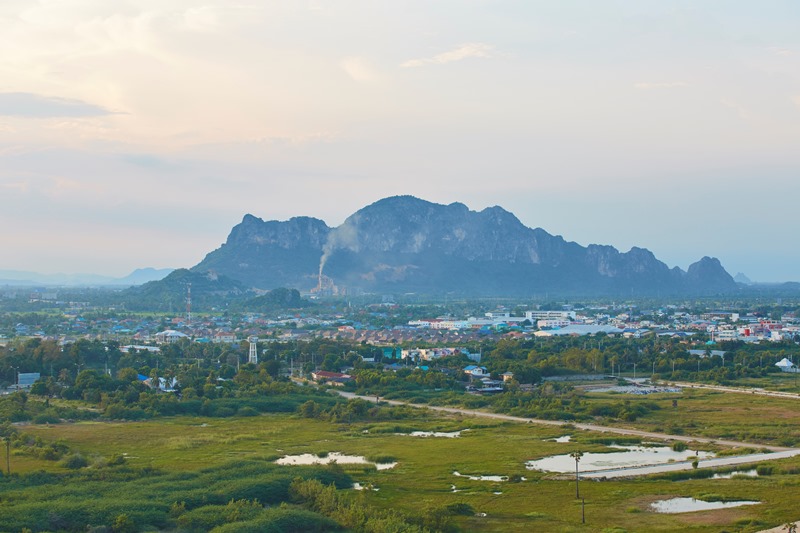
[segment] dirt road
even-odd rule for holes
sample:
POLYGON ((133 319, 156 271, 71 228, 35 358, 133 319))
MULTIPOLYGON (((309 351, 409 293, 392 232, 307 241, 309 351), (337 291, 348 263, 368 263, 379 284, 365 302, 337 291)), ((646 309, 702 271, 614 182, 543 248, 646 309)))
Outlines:
MULTIPOLYGON (((590 431, 640 437, 648 439, 702 443, 712 443, 728 447, 768 450, 773 453, 762 453, 706 459, 701 462, 701 467, 729 466, 754 463, 769 460, 786 458, 800 455, 800 449, 765 445, 735 441, 651 432, 627 428, 604 426, 593 424, 568 422, 575 428, 590 431)), ((394 405, 428 409, 434 411, 517 422, 551 426, 562 426, 567 422, 520 417, 469 409, 425 405, 393 400, 383 400, 379 402, 394 405)), ((659 465, 601 471, 581 474, 585 478, 608 478, 631 477, 682 470, 690 470, 694 467, 691 462, 678 462, 659 465)), ((358 398, 375 403, 379 400, 374 396, 363 396, 343 391, 335 391, 347 399, 358 398)))

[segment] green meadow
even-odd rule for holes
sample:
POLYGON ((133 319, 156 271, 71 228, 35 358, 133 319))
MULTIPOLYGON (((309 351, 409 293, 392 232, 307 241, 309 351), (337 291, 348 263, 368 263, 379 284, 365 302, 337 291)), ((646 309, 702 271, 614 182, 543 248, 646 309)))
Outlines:
MULTIPOLYGON (((10 459, 13 475, 0 485, 0 524, 22 525, 44 493, 54 507, 89 498, 98 509, 106 505, 134 520, 137 529, 201 531, 205 529, 231 527, 231 518, 252 520, 232 524, 256 524, 270 513, 296 513, 272 518, 282 525, 278 530, 335 529, 330 519, 342 516, 317 505, 318 514, 286 505, 289 480, 299 477, 336 485, 338 497, 380 512, 394 512, 429 530, 500 531, 641 531, 754 532, 800 518, 796 503, 800 479, 800 458, 762 464, 759 478, 705 479, 702 469, 682 475, 608 481, 580 481, 580 492, 585 503, 583 524, 581 501, 576 499, 574 476, 533 472, 524 468, 527 460, 576 451, 607 451, 608 435, 575 430, 567 425, 561 428, 457 416, 441 417, 422 410, 413 417, 393 422, 337 423, 285 414, 222 418, 170 417, 134 422, 88 422, 23 426, 20 430, 45 442, 61 441, 86 458, 88 465, 76 472, 60 462, 39 459, 17 449, 10 459), (309 453, 325 455, 332 452, 359 455, 378 462, 397 461, 395 468, 377 471, 372 465, 340 465, 313 467, 277 466, 273 461, 283 455, 309 453), (670 497, 694 497, 710 500, 758 500, 758 505, 712 511, 670 515, 651 512, 649 503, 670 497), (451 431, 464 430, 458 438, 408 436, 411 431, 451 431), (509 481, 495 482, 458 477, 453 474, 506 476, 509 481), (431 520, 441 509, 450 509, 446 521, 431 520), (574 438, 568 444, 546 440, 569 434, 574 438), (137 515, 151 508, 162 514, 155 518, 137 515), (259 501, 258 514, 240 501, 259 501), (357 491, 347 488, 356 481, 370 490, 357 491), (105 466, 118 460, 123 466, 105 466)), ((669 396, 655 400, 666 404, 649 420, 635 425, 664 430, 681 426, 686 434, 755 435, 772 400, 694 391, 683 395, 674 411, 669 396)), ((795 435, 797 419, 786 414, 790 434, 795 435)), ((763 435, 765 441, 774 441, 771 429, 763 435)), ((393 531, 385 520, 381 529, 360 529, 393 531)), ((47 530, 39 522, 30 529, 47 530)), ((98 520, 110 520, 98 510, 98 520)))

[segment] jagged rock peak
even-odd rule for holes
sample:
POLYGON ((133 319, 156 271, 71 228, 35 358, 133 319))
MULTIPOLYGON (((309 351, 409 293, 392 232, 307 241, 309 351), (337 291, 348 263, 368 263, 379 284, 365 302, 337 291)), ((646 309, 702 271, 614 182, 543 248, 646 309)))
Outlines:
POLYGON ((318 285, 320 272, 338 285, 370 292, 415 292, 430 293, 453 292, 481 295, 510 295, 551 293, 616 294, 699 294, 735 290, 736 285, 717 259, 706 257, 691 266, 688 272, 668 267, 646 248, 634 247, 624 253, 609 245, 593 245, 585 247, 539 228, 527 228, 514 214, 496 205, 475 212, 462 203, 437 204, 407 194, 381 199, 356 211, 337 228, 330 228, 321 220, 308 217, 295 217, 285 221, 264 221, 248 213, 232 231, 225 245, 208 255, 194 270, 214 269, 257 288, 292 287, 307 291, 318 285))

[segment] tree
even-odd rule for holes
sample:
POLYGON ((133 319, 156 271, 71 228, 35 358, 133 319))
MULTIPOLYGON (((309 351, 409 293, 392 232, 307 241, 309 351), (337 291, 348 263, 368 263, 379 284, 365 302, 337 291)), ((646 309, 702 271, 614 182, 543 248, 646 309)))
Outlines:
POLYGON ((576 483, 576 499, 580 499, 579 492, 579 472, 578 468, 579 462, 583 455, 583 452, 579 451, 574 452, 570 453, 570 457, 571 457, 575 460, 576 468, 576 475, 575 479, 576 483))
POLYGON ((4 422, 0 427, 0 438, 3 438, 5 440, 6 448, 6 457, 7 475, 10 475, 10 446, 12 437, 17 434, 17 429, 8 422, 4 422))

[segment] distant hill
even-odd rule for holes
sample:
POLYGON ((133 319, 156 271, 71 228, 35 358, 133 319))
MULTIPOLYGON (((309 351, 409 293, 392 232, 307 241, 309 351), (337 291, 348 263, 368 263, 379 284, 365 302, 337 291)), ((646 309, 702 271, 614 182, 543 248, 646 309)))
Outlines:
POLYGON ((167 268, 163 269, 157 269, 149 267, 137 269, 127 276, 115 279, 113 285, 140 285, 148 282, 162 280, 176 269, 167 268))
POLYGON ((240 306, 243 310, 266 313, 282 310, 295 310, 307 308, 314 306, 314 304, 307 300, 302 298, 298 290, 285 288, 276 288, 263 295, 247 300, 243 301, 240 306))
POLYGON ((42 274, 34 272, 9 270, 0 270, 0 284, 18 285, 23 286, 37 285, 77 287, 82 286, 125 286, 138 285, 150 281, 162 279, 175 269, 166 269, 141 268, 122 278, 118 278, 93 274, 42 274))
POLYGON ((185 269, 179 269, 172 272, 162 280, 148 282, 140 286, 128 288, 121 293, 121 298, 127 309, 134 310, 143 310, 180 312, 186 309, 189 292, 191 289, 192 309, 198 311, 207 311, 216 306, 223 305, 232 300, 246 298, 249 293, 242 283, 223 275, 218 275, 212 272, 195 272, 185 269))

